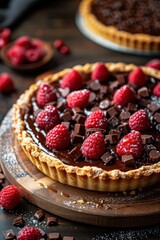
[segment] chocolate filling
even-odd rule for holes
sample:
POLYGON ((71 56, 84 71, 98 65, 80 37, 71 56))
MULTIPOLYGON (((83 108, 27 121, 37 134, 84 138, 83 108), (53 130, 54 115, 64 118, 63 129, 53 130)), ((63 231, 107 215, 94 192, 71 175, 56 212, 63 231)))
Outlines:
POLYGON ((53 83, 57 93, 57 102, 52 103, 58 108, 61 120, 68 128, 71 136, 71 146, 66 150, 62 151, 58 151, 54 149, 49 149, 46 145, 46 137, 47 131, 40 129, 35 121, 38 112, 41 110, 36 102, 36 91, 24 113, 24 121, 26 130, 31 136, 36 144, 45 152, 50 155, 61 159, 64 164, 81 167, 86 166, 93 166, 101 168, 108 171, 115 169, 118 169, 122 171, 127 171, 131 169, 135 169, 145 165, 150 165, 158 161, 159 155, 156 151, 156 158, 153 151, 150 155, 150 150, 160 151, 160 129, 159 125, 160 103, 160 99, 151 95, 152 90, 159 80, 149 76, 145 87, 151 91, 144 97, 140 94, 138 89, 134 88, 137 100, 134 104, 128 104, 128 106, 124 107, 113 105, 112 99, 115 91, 125 83, 128 83, 128 74, 124 73, 111 73, 106 82, 100 83, 97 79, 95 84, 98 88, 93 87, 93 81, 90 80, 90 76, 88 76, 88 81, 85 82, 82 88, 90 89, 92 97, 94 95, 89 102, 87 107, 83 109, 78 108, 69 109, 66 104, 66 95, 62 94, 62 90, 59 85, 59 82, 53 83), (136 111, 140 109, 145 109, 148 113, 151 122, 149 130, 142 133, 142 137, 144 148, 142 156, 138 159, 132 159, 131 155, 128 158, 124 157, 122 162, 120 157, 117 156, 116 149, 116 145, 123 136, 130 132, 128 121, 129 117, 136 111), (106 153, 100 159, 94 160, 85 158, 81 152, 81 145, 85 138, 96 131, 101 131, 105 138, 106 148, 106 153), (106 130, 93 128, 85 129, 84 124, 86 118, 95 108, 102 109, 108 120, 108 124, 106 130), (111 86, 118 81, 117 87, 113 89, 111 86), (103 87, 108 90, 103 92, 103 87), (119 81, 119 79, 123 79, 123 81, 119 81))
POLYGON ((120 0, 122 1, 116 0, 115 1, 109 0, 96 0, 92 2, 91 11, 96 17, 98 20, 107 26, 114 26, 120 31, 124 31, 132 33, 132 34, 141 33, 147 34, 155 36, 159 36, 160 30, 160 16, 159 12, 160 6, 160 1, 154 0, 147 0, 143 1, 135 0, 120 0))

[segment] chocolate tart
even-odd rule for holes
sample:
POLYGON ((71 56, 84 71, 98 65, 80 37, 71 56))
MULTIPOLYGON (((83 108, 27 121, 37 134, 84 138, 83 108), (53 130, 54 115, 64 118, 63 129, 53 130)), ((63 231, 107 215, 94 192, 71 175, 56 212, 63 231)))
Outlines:
MULTIPOLYGON (((54 86, 57 92, 61 92, 60 83, 62 78, 73 69, 77 70, 83 77, 84 81, 82 89, 84 88, 91 87, 94 81, 90 81, 91 74, 98 64, 94 64, 78 65, 47 76, 44 80, 40 80, 35 83, 23 94, 20 97, 14 105, 13 110, 13 122, 14 134, 18 139, 19 143, 30 161, 41 171, 48 176, 64 184, 85 189, 99 191, 124 191, 145 188, 160 182, 160 161, 149 161, 147 153, 150 146, 145 142, 142 156, 136 162, 134 166, 126 166, 116 154, 115 149, 117 142, 113 142, 108 145, 107 149, 113 153, 114 159, 106 163, 102 157, 96 160, 87 159, 82 156, 76 158, 71 154, 71 150, 77 146, 77 142, 71 144, 67 150, 59 151, 47 148, 45 142, 46 132, 41 130, 35 123, 36 112, 40 110, 36 102, 36 94, 42 82, 46 82, 54 86)), ((108 126, 105 134, 107 135, 116 130, 122 125, 128 121, 127 118, 121 116, 122 112, 126 112, 134 113, 136 105, 140 109, 148 109, 153 125, 149 131, 144 134, 151 134, 156 140, 156 145, 157 151, 160 151, 160 123, 153 118, 153 114, 160 112, 160 98, 154 97, 150 94, 147 98, 143 97, 143 93, 139 93, 139 89, 135 89, 138 99, 136 103, 127 108, 123 109, 113 105, 112 98, 115 91, 128 80, 128 74, 137 67, 133 64, 115 63, 104 63, 110 73, 109 79, 106 84, 110 98, 108 107, 101 104, 104 99, 109 98, 104 93, 105 83, 99 85, 99 91, 94 85, 91 90, 97 97, 92 101, 86 110, 81 109, 84 115, 91 111, 95 108, 104 107, 106 111, 112 116, 108 117, 108 126), (115 108, 118 114, 116 117, 118 121, 116 125, 114 123, 112 113, 107 110, 114 106, 115 108)), ((148 78, 147 85, 147 89, 151 90, 160 79, 160 72, 151 68, 141 67, 143 71, 148 78)), ((77 113, 74 109, 70 109, 71 117, 71 122, 70 134, 73 134, 74 120, 77 113)), ((66 110, 58 108, 62 119, 66 110)), ((57 106, 59 100, 64 102, 65 98, 61 96, 57 98, 57 106)), ((90 129, 90 135, 96 129, 90 129)), ((126 131, 125 127, 123 130, 126 131)))
POLYGON ((157 0, 151 1, 140 1, 136 0, 132 1, 125 1, 97 0, 83 0, 80 5, 79 10, 80 14, 82 17, 87 28, 98 35, 120 46, 126 47, 130 49, 150 51, 160 51, 160 20, 158 11, 160 4, 157 0))

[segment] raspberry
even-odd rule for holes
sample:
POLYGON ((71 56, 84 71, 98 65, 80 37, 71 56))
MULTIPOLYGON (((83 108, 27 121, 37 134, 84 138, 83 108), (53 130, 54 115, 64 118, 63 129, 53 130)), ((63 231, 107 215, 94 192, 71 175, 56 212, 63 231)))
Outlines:
POLYGON ((57 98, 55 90, 51 85, 47 83, 43 83, 38 90, 36 98, 37 102, 40 107, 43 107, 48 103, 52 101, 55 101, 57 98))
POLYGON ((68 107, 72 108, 75 107, 83 108, 88 105, 89 95, 90 97, 90 91, 86 89, 83 90, 75 91, 71 93, 68 95, 66 100, 67 100, 68 107))
POLYGON ((37 115, 36 122, 40 128, 47 130, 49 130, 56 126, 56 125, 60 123, 60 118, 57 108, 56 108, 53 106, 48 106, 37 115))
POLYGON ((133 130, 131 132, 123 137, 118 144, 116 148, 117 153, 121 156, 124 155, 130 155, 130 154, 135 158, 137 158, 141 156, 143 149, 142 140, 140 132, 133 130))
POLYGON ((104 63, 98 63, 96 67, 93 71, 91 75, 91 79, 94 80, 105 81, 108 77, 110 73, 108 69, 107 68, 104 63))
POLYGON ((4 47, 6 44, 5 40, 1 38, 0 39, 0 49, 4 47))
POLYGON ((74 91, 80 89, 82 85, 83 81, 82 77, 78 71, 73 69, 74 70, 72 70, 63 77, 60 85, 62 89, 63 88, 69 87, 71 91, 74 91))
POLYGON ((5 29, 1 29, 0 32, 0 37, 6 41, 4 42, 9 42, 9 41, 11 37, 11 30, 8 28, 3 28, 5 29))
POLYGON ((127 85, 123 85, 121 88, 116 91, 113 97, 113 102, 118 105, 125 106, 130 102, 135 102, 136 98, 134 91, 127 85))
POLYGON ((23 37, 19 37, 15 42, 15 45, 21 47, 25 49, 25 50, 30 48, 31 46, 31 41, 30 37, 26 36, 21 36, 23 37))
POLYGON ((24 49, 18 46, 14 46, 12 47, 8 50, 7 55, 10 60, 12 63, 18 65, 16 64, 21 64, 25 62, 26 58, 25 60, 25 53, 24 49))
POLYGON ((145 65, 148 67, 150 67, 156 69, 160 69, 160 59, 154 59, 150 61, 145 65))
POLYGON ((71 52, 70 51, 69 47, 65 45, 66 46, 62 46, 59 50, 59 52, 63 55, 67 55, 71 52))
POLYGON ((31 48, 39 49, 43 49, 43 42, 42 41, 37 39, 33 39, 31 43, 31 48))
POLYGON ((25 56, 27 61, 33 63, 31 62, 36 62, 40 60, 41 58, 41 56, 39 50, 35 49, 28 49, 27 51, 26 49, 25 56))
POLYGON ((0 195, 0 205, 7 210, 11 210, 15 208, 19 203, 21 199, 20 193, 18 189, 17 187, 16 189, 16 187, 12 185, 9 185, 5 187, 1 190, 0 195))
POLYGON ((160 97, 160 83, 159 83, 154 87, 153 91, 153 95, 159 97, 160 97))
POLYGON ((142 110, 139 110, 132 115, 131 116, 129 119, 129 125, 132 130, 141 131, 147 130, 150 126, 150 123, 148 115, 146 111, 142 110))
POLYGON ((58 49, 59 49, 65 45, 63 41, 59 39, 58 39, 53 42, 53 46, 58 49))
POLYGON ((128 82, 133 85, 137 87, 140 87, 145 85, 147 81, 147 78, 143 72, 143 71, 140 67, 136 67, 132 72, 131 71, 128 77, 128 82))
POLYGON ((13 80, 9 74, 7 73, 4 73, 0 74, 0 92, 9 93, 13 91, 14 89, 14 84, 13 80))
POLYGON ((42 236, 42 234, 39 228, 31 227, 26 227, 22 229, 18 232, 18 235, 17 240, 40 240, 42 236))
POLYGON ((85 122, 85 127, 88 128, 93 128, 106 129, 107 124, 107 120, 105 116, 103 111, 101 110, 97 110, 93 112, 89 115, 91 116, 88 116, 85 122))
POLYGON ((104 138, 101 132, 96 132, 90 135, 90 136, 86 138, 82 145, 81 150, 82 148, 82 154, 86 157, 92 159, 98 159, 105 151, 105 145, 104 138))
POLYGON ((59 148, 59 150, 63 150, 67 148, 70 144, 70 135, 68 130, 66 126, 62 124, 60 124, 56 126, 51 130, 49 131, 46 137, 46 145, 50 148, 54 148, 58 150, 59 148))

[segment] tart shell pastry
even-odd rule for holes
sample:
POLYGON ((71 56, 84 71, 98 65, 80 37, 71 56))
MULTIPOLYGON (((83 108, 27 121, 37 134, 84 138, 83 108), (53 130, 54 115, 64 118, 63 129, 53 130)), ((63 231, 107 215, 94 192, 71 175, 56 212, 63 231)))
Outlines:
POLYGON ((125 31, 121 31, 117 29, 114 25, 108 25, 108 26, 99 21, 96 16, 92 13, 91 8, 92 4, 95 0, 83 0, 80 5, 79 9, 82 17, 85 23, 87 28, 88 28, 95 33, 112 42, 121 46, 137 50, 155 51, 159 51, 160 49, 160 36, 156 36, 143 33, 132 33, 125 31))
MULTIPOLYGON (((103 169, 95 166, 88 166, 80 167, 73 165, 68 165, 62 162, 61 159, 52 156, 41 149, 31 136, 26 130, 23 117, 25 110, 28 106, 32 97, 38 89, 42 82, 43 81, 38 81, 32 85, 20 97, 14 105, 13 110, 13 123, 14 133, 18 140, 20 145, 30 161, 42 172, 49 177, 58 181, 64 184, 84 189, 92 190, 97 191, 111 191, 109 192, 122 191, 133 190, 148 187, 157 183, 160 182, 160 162, 145 166, 142 166, 139 168, 127 171, 123 171, 116 169, 109 171, 103 169)), ((114 72, 129 72, 133 70, 136 66, 132 64, 127 65, 122 63, 107 63, 105 64, 111 73, 114 72)), ((53 75, 50 75, 44 78, 43 82, 52 83, 57 82, 67 73, 72 69, 68 68, 61 71, 53 75)), ((79 65, 72 67, 81 73, 84 77, 91 73, 96 66, 96 62, 95 64, 87 64, 83 66, 79 65)), ((141 67, 145 74, 160 79, 160 73, 157 71, 150 68, 141 67)))

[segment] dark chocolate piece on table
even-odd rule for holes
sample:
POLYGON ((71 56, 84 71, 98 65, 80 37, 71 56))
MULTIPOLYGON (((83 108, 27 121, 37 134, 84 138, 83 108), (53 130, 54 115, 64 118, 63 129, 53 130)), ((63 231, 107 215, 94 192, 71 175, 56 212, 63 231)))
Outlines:
POLYGON ((48 217, 47 220, 47 226, 53 226, 58 225, 58 219, 55 217, 48 217))
POLYGON ((34 215, 35 218, 40 222, 44 220, 45 216, 45 215, 44 211, 40 209, 41 210, 36 211, 36 213, 34 215))
POLYGON ((17 239, 15 233, 14 234, 13 229, 10 229, 6 230, 2 232, 5 239, 6 240, 12 240, 17 239))
POLYGON ((84 139, 84 137, 82 135, 76 134, 73 132, 71 135, 72 142, 73 144, 82 143, 84 139))
POLYGON ((53 233, 49 233, 48 235, 48 239, 51 240, 61 240, 62 238, 60 234, 61 233, 55 232, 53 233))
POLYGON ((75 114, 73 118, 73 120, 77 121, 76 122, 80 124, 84 124, 84 123, 86 119, 86 117, 84 115, 80 114, 75 114))
POLYGON ((132 112, 136 112, 137 110, 137 105, 133 103, 128 103, 128 107, 127 105, 128 111, 132 112))
POLYGON ((66 122, 72 120, 72 116, 70 112, 68 111, 66 111, 61 117, 62 120, 66 122))
POLYGON ((110 107, 107 111, 107 113, 108 113, 110 117, 117 115, 118 113, 114 106, 110 107))
POLYGON ((82 124, 75 124, 74 129, 74 133, 77 134, 84 135, 85 133, 85 126, 82 124))
POLYGON ((25 224, 25 222, 22 216, 18 216, 20 217, 15 218, 13 222, 13 225, 19 227, 23 227, 25 224))

